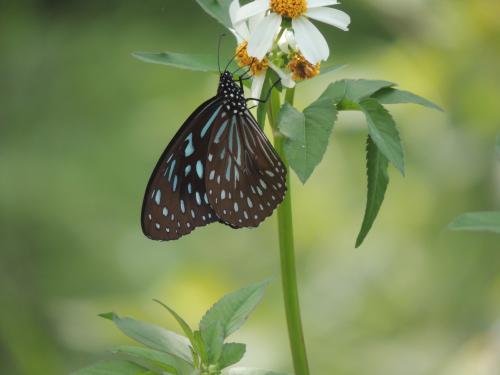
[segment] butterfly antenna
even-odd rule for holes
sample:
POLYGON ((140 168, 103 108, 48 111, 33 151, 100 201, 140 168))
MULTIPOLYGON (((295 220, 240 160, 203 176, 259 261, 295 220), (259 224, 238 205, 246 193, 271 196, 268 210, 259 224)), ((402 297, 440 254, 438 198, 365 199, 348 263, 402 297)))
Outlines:
MULTIPOLYGON (((226 66, 225 69, 226 72, 232 62, 234 61, 237 56, 239 51, 238 52, 238 48, 236 52, 233 56, 229 61, 226 66)), ((233 72, 232 74, 234 74, 233 72)))
POLYGON ((252 67, 251 66, 240 76, 244 79, 243 80, 249 79, 253 76, 250 74, 250 76, 246 77, 244 76, 250 72, 252 67))
POLYGON ((219 36, 218 45, 218 53, 217 60, 219 73, 222 74, 221 68, 220 65, 220 54, 222 38, 226 36, 226 35, 227 34, 223 33, 219 36))
MULTIPOLYGON (((244 65, 244 66, 239 67, 238 69, 231 73, 233 74, 233 75, 237 73, 241 70, 245 68, 246 67, 248 67, 244 65)), ((244 73, 240 75, 240 77, 244 77, 251 69, 251 67, 249 67, 244 73)))

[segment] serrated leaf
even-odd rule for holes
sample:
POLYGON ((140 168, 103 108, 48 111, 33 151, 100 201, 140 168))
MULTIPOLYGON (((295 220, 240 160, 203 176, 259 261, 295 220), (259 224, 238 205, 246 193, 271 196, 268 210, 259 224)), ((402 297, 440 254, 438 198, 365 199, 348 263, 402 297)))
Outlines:
POLYGON ((361 79, 357 80, 346 80, 346 97, 350 100, 355 102, 359 102, 365 98, 370 96, 381 89, 387 87, 391 87, 395 85, 394 83, 386 81, 378 80, 368 80, 361 79))
POLYGON ((367 178, 368 182, 367 187, 367 202, 363 222, 355 244, 356 248, 360 246, 371 228, 377 216, 385 196, 389 180, 388 171, 388 160, 379 150, 370 137, 368 135, 366 149, 366 160, 367 178))
POLYGON ((329 97, 335 104, 340 103, 345 100, 348 103, 359 103, 359 102, 385 87, 391 87, 395 85, 394 83, 386 81, 374 80, 353 80, 348 79, 342 80, 330 84, 320 97, 329 97))
POLYGON ((223 371, 223 375, 288 375, 288 374, 281 372, 277 372, 269 370, 241 367, 234 367, 223 371))
POLYGON ((113 360, 115 361, 106 361, 100 362, 92 366, 73 372, 71 375, 145 375, 151 372, 149 370, 133 363, 126 361, 113 360))
POLYGON ((219 360, 219 369, 223 369, 239 362, 243 357, 246 351, 246 345, 241 343, 226 343, 223 347, 221 356, 219 360))
POLYGON ((204 343, 208 361, 209 364, 217 364, 221 355, 225 336, 224 335, 224 327, 222 321, 214 321, 207 326, 205 326, 201 331, 202 338, 204 343))
POLYGON ((335 106, 333 106, 329 98, 320 98, 309 106, 301 113, 290 105, 285 103, 280 111, 279 120, 278 124, 280 131, 286 138, 284 145, 284 149, 288 160, 292 168, 297 174, 302 183, 305 183, 316 167, 321 161, 326 150, 329 140, 336 118, 337 112, 335 106))
POLYGON ((219 72, 217 64, 217 57, 212 55, 190 54, 185 54, 170 52, 150 53, 152 52, 136 52, 131 55, 136 58, 144 62, 163 65, 195 71, 210 72, 219 72))
POLYGON ((156 372, 167 372, 170 374, 190 374, 194 368, 178 358, 174 356, 154 350, 146 348, 130 346, 122 346, 111 350, 112 353, 119 356, 125 360, 132 362, 140 366, 156 372))
POLYGON ((130 318, 122 318, 115 314, 114 313, 113 321, 116 325, 124 334, 150 348, 176 356, 192 365, 193 361, 192 354, 188 339, 182 336, 158 326, 147 323, 130 318))
POLYGON ((321 95, 320 98, 327 98, 331 100, 332 102, 336 104, 341 102, 345 96, 346 94, 347 89, 347 85, 346 80, 340 80, 330 84, 321 95))
POLYGON ((468 213, 461 215, 452 221, 447 227, 452 230, 473 231, 488 231, 500 234, 500 211, 489 211, 485 212, 478 212, 468 213))
POLYGON ((397 104, 410 103, 420 105, 431 109, 435 109, 439 111, 443 112, 442 108, 430 101, 422 97, 417 95, 410 92, 397 89, 390 87, 386 87, 374 93, 371 97, 375 99, 382 104, 397 104))
POLYGON ((260 283, 241 289, 226 295, 211 307, 205 314, 200 323, 200 328, 201 332, 205 331, 213 322, 220 322, 223 328, 224 334, 224 338, 226 338, 242 326, 250 314, 261 300, 265 290, 270 281, 265 281, 260 283))
POLYGON ((360 101, 360 106, 366 117, 370 136, 378 148, 393 165, 404 175, 404 156, 399 133, 396 127, 396 124, 389 112, 376 100, 371 98, 360 101))
POLYGON ((229 7, 232 1, 233 0, 196 0, 198 4, 202 7, 203 10, 218 21, 223 25, 228 28, 232 28, 232 25, 229 14, 229 7))

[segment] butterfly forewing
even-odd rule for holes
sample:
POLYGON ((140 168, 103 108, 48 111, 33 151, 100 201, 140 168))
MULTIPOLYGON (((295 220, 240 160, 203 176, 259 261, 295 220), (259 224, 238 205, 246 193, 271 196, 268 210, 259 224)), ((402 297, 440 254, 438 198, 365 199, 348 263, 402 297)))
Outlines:
POLYGON ((205 180, 208 145, 213 131, 221 126, 221 121, 226 115, 219 97, 215 97, 202 104, 186 121, 169 144, 158 162, 149 181, 144 198, 141 218, 143 231, 147 237, 157 240, 172 240, 189 233, 196 227, 203 226, 219 219, 210 205, 205 187, 205 180))
POLYGON ((209 144, 205 179, 209 202, 218 217, 227 224, 233 227, 256 227, 267 217, 271 215, 273 211, 283 199, 286 192, 286 172, 283 163, 249 111, 245 110, 242 114, 230 116, 217 131, 213 131, 209 144))

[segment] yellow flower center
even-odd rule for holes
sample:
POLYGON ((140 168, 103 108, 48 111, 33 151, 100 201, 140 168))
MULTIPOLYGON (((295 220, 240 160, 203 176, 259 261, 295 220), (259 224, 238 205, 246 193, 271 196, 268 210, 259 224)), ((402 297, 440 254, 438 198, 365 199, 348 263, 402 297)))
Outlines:
POLYGON ((262 59, 264 60, 259 60, 255 58, 248 55, 247 47, 248 43, 245 41, 239 45, 236 50, 236 59, 240 67, 249 66, 252 73, 252 75, 256 75, 268 69, 269 63, 267 58, 262 59))
POLYGON ((320 70, 320 63, 312 64, 305 59, 306 58, 297 52, 289 63, 288 66, 292 74, 293 81, 299 81, 312 78, 319 74, 320 70))
POLYGON ((288 18, 297 18, 303 14, 307 11, 307 7, 306 0, 270 0, 270 9, 274 12, 288 18))

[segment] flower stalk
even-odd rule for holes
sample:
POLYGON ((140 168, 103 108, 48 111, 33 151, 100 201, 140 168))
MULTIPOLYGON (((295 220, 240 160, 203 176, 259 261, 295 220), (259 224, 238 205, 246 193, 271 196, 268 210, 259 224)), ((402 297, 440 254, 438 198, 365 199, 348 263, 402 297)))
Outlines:
MULTIPOLYGON (((274 144, 275 148, 285 165, 287 172, 287 192, 283 201, 277 210, 281 273, 281 277, 285 311, 290 345, 295 375, 310 375, 302 325, 298 291, 294 241, 290 172, 289 164, 284 151, 284 138, 280 133, 278 127, 278 122, 279 112, 281 105, 281 100, 279 92, 274 88, 268 106, 268 114, 269 120, 274 136, 274 144)), ((287 89, 285 95, 285 101, 293 106, 294 95, 295 89, 287 89)))

